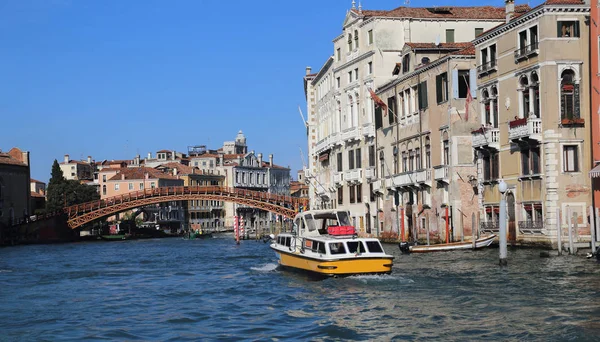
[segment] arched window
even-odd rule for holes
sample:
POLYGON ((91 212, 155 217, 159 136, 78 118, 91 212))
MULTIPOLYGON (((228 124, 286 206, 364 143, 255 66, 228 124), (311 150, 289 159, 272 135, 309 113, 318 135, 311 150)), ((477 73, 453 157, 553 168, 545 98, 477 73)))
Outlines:
POLYGON ((426 162, 425 168, 428 169, 431 167, 431 144, 430 139, 431 138, 427 137, 425 139, 425 164, 426 162))
POLYGON ((107 189, 106 185, 103 185, 102 190, 102 194, 105 196, 107 193, 107 189))
POLYGON ((358 49, 359 39, 358 31, 356 29, 354 32, 354 48, 357 49, 358 49))
POLYGON ((575 110, 575 81, 574 83, 575 76, 574 71, 569 69, 564 71, 561 75, 561 86, 560 90, 561 102, 561 119, 573 119, 578 118, 579 114, 575 110))
POLYGON ((352 34, 349 34, 348 37, 348 51, 351 52, 352 50, 352 43, 353 45, 352 38, 352 34))
POLYGON ((450 158, 449 151, 449 141, 448 132, 446 131, 445 130, 442 136, 443 142, 442 140, 443 153, 442 158, 443 156, 442 165, 449 165, 449 156, 450 158))
POLYGON ((482 92, 482 102, 484 111, 483 120, 483 124, 487 127, 491 127, 492 123, 491 112, 491 102, 488 90, 484 89, 482 92))
POLYGON ((522 107, 520 113, 520 117, 524 118, 528 117, 530 110, 530 101, 529 86, 529 82, 526 76, 522 76, 519 81, 519 85, 520 85, 522 92, 521 90, 522 107))
POLYGON ((533 71, 530 77, 531 79, 531 83, 530 85, 532 97, 533 105, 533 114, 536 118, 540 118, 540 105, 539 84, 539 77, 537 73, 533 71))
POLYGON ((490 99, 491 97, 491 109, 493 112, 492 117, 492 121, 491 123, 494 128, 498 128, 499 118, 498 92, 497 88, 495 85, 491 87, 490 99))
POLYGON ((410 54, 406 54, 402 59, 402 69, 403 73, 406 73, 410 71, 410 54))

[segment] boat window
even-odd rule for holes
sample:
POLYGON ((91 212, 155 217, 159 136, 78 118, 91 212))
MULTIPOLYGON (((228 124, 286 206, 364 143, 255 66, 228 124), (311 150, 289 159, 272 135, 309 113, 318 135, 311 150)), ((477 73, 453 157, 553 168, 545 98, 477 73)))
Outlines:
POLYGON ((282 237, 280 236, 278 236, 277 241, 277 243, 281 245, 282 243, 282 237))
POLYGON ((362 242, 358 241, 351 241, 347 242, 348 249, 350 253, 361 253, 368 252, 362 242))
POLYGON ((323 254, 326 254, 325 248, 325 244, 322 242, 316 242, 316 252, 323 254))
POLYGON ((285 237, 285 246, 289 247, 291 244, 291 237, 287 236, 289 237, 285 237))
POLYGON ((335 242, 329 244, 329 248, 331 252, 331 254, 344 254, 346 253, 346 249, 343 243, 341 242, 335 242))
POLYGON ((338 225, 343 226, 351 226, 350 218, 347 211, 341 211, 337 212, 338 221, 338 225))
POLYGON ((366 242, 368 249, 368 251, 371 253, 382 253, 384 252, 380 242, 376 241, 368 241, 366 242))
POLYGON ((310 232, 314 231, 317 229, 315 220, 314 220, 312 215, 308 214, 305 216, 304 216, 309 233, 310 232))
POLYGON ((294 221, 294 225, 293 229, 297 234, 302 231, 303 227, 304 227, 303 222, 304 221, 300 218, 298 218, 294 221))
POLYGON ((312 250, 314 245, 314 241, 312 240, 305 240, 304 242, 304 246, 302 246, 306 249, 312 250))

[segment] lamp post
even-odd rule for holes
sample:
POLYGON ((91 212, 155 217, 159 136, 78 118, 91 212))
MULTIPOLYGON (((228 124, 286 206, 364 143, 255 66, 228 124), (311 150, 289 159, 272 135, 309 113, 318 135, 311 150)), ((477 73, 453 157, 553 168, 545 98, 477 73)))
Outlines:
POLYGON ((499 180, 498 189, 501 193, 499 218, 500 222, 499 231, 499 262, 500 266, 507 266, 507 219, 506 212, 507 208, 506 203, 505 194, 509 186, 503 180, 499 180))

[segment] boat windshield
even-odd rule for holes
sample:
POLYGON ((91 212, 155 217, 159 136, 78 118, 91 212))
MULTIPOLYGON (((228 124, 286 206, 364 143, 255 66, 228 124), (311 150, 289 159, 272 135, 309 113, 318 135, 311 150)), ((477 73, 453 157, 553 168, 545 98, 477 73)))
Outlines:
POLYGON ((315 220, 314 219, 312 215, 308 214, 304 216, 306 222, 306 226, 307 226, 309 232, 315 231, 317 229, 315 220))
POLYGON ((338 211, 337 214, 338 225, 343 226, 351 226, 350 218, 347 211, 338 211))

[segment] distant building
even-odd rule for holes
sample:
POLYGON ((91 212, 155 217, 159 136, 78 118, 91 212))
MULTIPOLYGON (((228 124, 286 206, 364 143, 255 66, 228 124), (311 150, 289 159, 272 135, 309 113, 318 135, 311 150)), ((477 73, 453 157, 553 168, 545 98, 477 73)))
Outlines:
POLYGON ((297 174, 297 179, 296 181, 292 180, 290 183, 290 196, 295 197, 304 198, 308 198, 309 196, 309 188, 307 183, 305 180, 304 170, 300 170, 297 174))
POLYGON ((34 179, 30 179, 30 183, 31 199, 30 203, 31 213, 34 214, 39 210, 43 210, 45 208, 46 184, 43 182, 34 179))
POLYGON ((30 160, 29 152, 24 152, 17 148, 13 148, 7 153, 0 152, 0 243, 2 240, 2 231, 4 227, 15 224, 27 217, 31 214, 30 201, 31 194, 30 187, 30 160))
POLYGON ((93 161, 91 156, 88 156, 86 160, 71 160, 68 154, 66 154, 63 161, 59 163, 60 168, 63 172, 63 176, 68 180, 76 180, 80 181, 85 180, 94 180, 95 162, 93 161))
POLYGON ((161 150, 157 151, 155 157, 152 157, 152 153, 148 153, 147 158, 142 161, 139 160, 139 156, 135 156, 134 165, 137 160, 138 165, 143 163, 143 166, 153 168, 165 163, 170 162, 175 162, 180 164, 189 165, 189 159, 186 154, 174 151, 168 150, 161 150))

